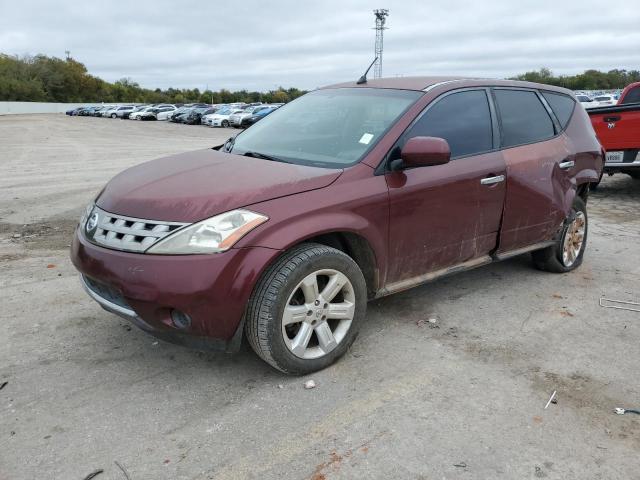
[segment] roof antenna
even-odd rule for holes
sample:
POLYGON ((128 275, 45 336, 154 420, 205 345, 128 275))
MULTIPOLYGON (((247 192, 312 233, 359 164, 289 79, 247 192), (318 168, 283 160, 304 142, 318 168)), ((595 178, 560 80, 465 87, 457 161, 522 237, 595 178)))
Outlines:
POLYGON ((377 56, 369 66, 363 75, 359 78, 357 82, 356 82, 358 85, 367 83, 367 75, 370 70, 374 64, 375 64, 378 59, 378 57, 377 56))

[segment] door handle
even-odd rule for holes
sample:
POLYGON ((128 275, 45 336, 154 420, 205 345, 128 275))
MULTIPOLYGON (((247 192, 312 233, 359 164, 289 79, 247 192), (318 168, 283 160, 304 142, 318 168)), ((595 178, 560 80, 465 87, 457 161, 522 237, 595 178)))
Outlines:
POLYGON ((562 169, 569 169, 573 167, 574 167, 575 163, 574 161, 564 161, 559 163, 559 167, 562 169))
POLYGON ((620 115, 617 115, 613 116, 605 117, 604 116, 603 121, 607 123, 611 122, 615 122, 621 120, 621 116, 620 115))
POLYGON ((500 175, 496 176, 488 177, 481 179, 480 183, 483 185, 490 185, 499 183, 504 181, 505 180, 505 176, 503 175, 500 175))

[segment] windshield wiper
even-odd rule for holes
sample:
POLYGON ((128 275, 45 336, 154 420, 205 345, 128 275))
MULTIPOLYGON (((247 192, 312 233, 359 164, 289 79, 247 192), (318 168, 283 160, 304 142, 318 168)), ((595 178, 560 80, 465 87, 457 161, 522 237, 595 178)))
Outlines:
POLYGON ((279 162, 284 163, 293 163, 286 160, 275 157, 258 152, 252 151, 246 151, 241 155, 245 156, 262 159, 266 160, 279 162))

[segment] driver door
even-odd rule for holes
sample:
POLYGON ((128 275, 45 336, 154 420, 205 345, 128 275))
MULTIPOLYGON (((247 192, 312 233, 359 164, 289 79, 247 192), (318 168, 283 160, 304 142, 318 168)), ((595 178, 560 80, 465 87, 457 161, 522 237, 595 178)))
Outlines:
POLYGON ((402 146, 410 138, 417 136, 441 137, 448 141, 451 151, 451 161, 447 164, 416 168, 386 173, 390 199, 389 263, 387 285, 395 283, 397 289, 428 279, 428 274, 467 262, 482 262, 496 248, 505 198, 506 168, 502 154, 498 149, 498 136, 488 89, 478 88, 451 92, 440 97, 430 104, 401 138, 391 154, 390 159, 399 157, 402 146))

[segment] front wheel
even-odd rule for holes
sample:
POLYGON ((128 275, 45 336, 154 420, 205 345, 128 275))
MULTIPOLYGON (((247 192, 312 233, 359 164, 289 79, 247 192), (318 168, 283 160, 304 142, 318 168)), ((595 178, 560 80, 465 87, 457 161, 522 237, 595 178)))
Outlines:
POLYGON ((588 225, 588 219, 585 201, 580 197, 575 197, 569 217, 565 222, 563 229, 555 244, 542 250, 536 251, 532 253, 535 266, 541 270, 557 273, 564 273, 575 269, 582 263, 587 241, 588 225))
POLYGON ((228 128, 229 126, 229 122, 226 120, 224 120, 221 122, 221 126, 225 128, 228 128))
POLYGON ((114 112, 114 114, 111 114, 111 118, 113 119, 117 118, 117 116, 114 112))
POLYGON ((262 275, 247 306, 245 332, 250 345, 261 358, 280 371, 291 374, 307 374, 329 366, 344 354, 355 339, 366 310, 367 292, 363 274, 354 260, 339 250, 318 244, 303 244, 284 254, 262 275))

